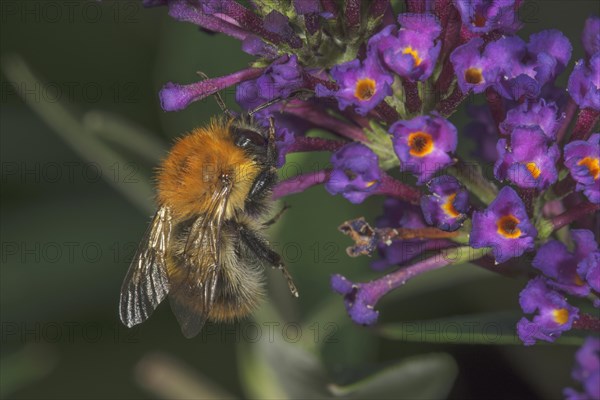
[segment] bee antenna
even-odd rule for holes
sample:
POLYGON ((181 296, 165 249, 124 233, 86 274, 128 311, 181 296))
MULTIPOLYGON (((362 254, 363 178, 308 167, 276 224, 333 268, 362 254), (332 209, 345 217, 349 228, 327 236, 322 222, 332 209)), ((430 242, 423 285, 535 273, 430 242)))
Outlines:
MULTIPOLYGON (((222 112, 229 116, 233 116, 231 112, 226 105, 222 97, 219 92, 217 92, 213 94, 213 95, 216 101, 222 112)), ((201 71, 197 71, 196 73, 203 79, 207 80, 208 79, 209 79, 208 75, 201 71)))
POLYGON ((271 106, 272 105, 284 100, 286 100, 280 96, 258 106, 252 110, 251 110, 246 114, 251 117, 252 117, 257 113, 271 106))
POLYGON ((249 111, 248 111, 247 115, 251 117, 258 112, 267 108, 281 101, 289 100, 299 96, 303 93, 308 92, 312 92, 311 90, 303 89, 299 89, 294 91, 287 97, 277 97, 265 103, 264 103, 249 111))

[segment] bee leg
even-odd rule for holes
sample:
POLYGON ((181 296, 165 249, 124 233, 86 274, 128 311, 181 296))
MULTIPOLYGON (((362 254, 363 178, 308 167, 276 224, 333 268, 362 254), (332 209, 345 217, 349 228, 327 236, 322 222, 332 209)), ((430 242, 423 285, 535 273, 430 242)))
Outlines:
MULTIPOLYGON (((231 112, 226 105, 224 101, 219 92, 215 92, 217 93, 214 93, 214 97, 218 105, 222 112, 228 116, 232 116, 231 112)), ((196 74, 198 75, 202 78, 206 80, 210 78, 202 71, 197 71, 196 74)))
POLYGON ((269 247, 265 240, 259 237, 248 229, 241 227, 240 232, 241 239, 248 248, 260 259, 270 264, 275 268, 279 269, 283 274, 287 281, 290 292, 295 297, 299 297, 298 291, 289 272, 286 268, 280 255, 269 247))
POLYGON ((275 134, 276 132, 274 118, 269 116, 269 125, 267 155, 267 159, 275 164, 277 160, 277 150, 275 138, 275 134))
POLYGON ((292 207, 286 203, 284 203, 284 205, 282 209, 270 219, 263 223, 262 225, 263 227, 267 227, 272 225, 278 221, 285 211, 292 207))
POLYGON ((264 199, 269 195, 272 188, 277 181, 277 175, 275 171, 267 169, 260 173, 257 178, 253 182, 245 201, 245 208, 248 213, 252 215, 259 215, 266 211, 264 199))

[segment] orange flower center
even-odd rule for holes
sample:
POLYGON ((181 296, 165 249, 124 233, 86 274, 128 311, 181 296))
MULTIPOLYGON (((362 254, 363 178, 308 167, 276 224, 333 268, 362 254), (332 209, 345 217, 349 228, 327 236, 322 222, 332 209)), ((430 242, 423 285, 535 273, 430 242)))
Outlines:
POLYGON ((402 54, 409 54, 413 57, 415 64, 415 66, 419 66, 422 62, 422 60, 419 56, 419 55, 418 51, 414 49, 410 46, 409 46, 404 49, 402 54))
POLYGON ((552 315, 555 322, 560 325, 564 325, 568 320, 569 316, 569 313, 567 309, 561 308, 563 309, 556 309, 552 311, 552 315))
POLYGON ((521 220, 512 215, 508 215, 500 218, 497 222, 497 232, 506 238, 513 239, 520 237, 522 231, 517 227, 521 220))
POLYGON ((356 84, 355 97, 362 101, 366 101, 372 98, 376 91, 376 82, 372 79, 368 78, 364 78, 358 80, 356 84))
POLYGON ((526 162, 526 167, 533 177, 535 179, 536 179, 540 176, 541 172, 541 171, 536 164, 537 163, 531 162, 527 163, 526 162))
POLYGON ((442 210, 449 216, 453 218, 457 218, 460 214, 455 208, 453 204, 456 195, 455 193, 450 195, 449 195, 446 200, 442 205, 442 210))
POLYGON ((471 84, 479 84, 483 82, 484 81, 482 73, 482 69, 480 68, 470 67, 472 68, 468 68, 465 72, 465 81, 471 84))
POLYGON ((598 180, 600 176, 600 160, 599 158, 589 157, 585 157, 577 163, 577 165, 582 166, 582 165, 586 167, 587 168, 594 179, 594 180, 598 180))
POLYGON ((434 147, 433 144, 433 139, 431 135, 425 132, 418 131, 409 134, 408 138, 408 142, 410 149, 409 153, 413 156, 422 157, 432 152, 434 147))
POLYGON ((585 283, 581 278, 579 275, 575 274, 574 281, 574 283, 578 286, 583 286, 585 283))

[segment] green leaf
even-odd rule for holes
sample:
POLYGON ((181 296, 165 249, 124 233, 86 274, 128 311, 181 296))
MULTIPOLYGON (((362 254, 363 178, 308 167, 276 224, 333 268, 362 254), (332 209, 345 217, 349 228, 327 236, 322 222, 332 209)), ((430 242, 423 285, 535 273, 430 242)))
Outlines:
MULTIPOLYGON (((375 330, 385 338, 410 342, 445 343, 452 344, 495 345, 523 345, 518 337, 515 329, 517 321, 524 315, 517 311, 506 311, 503 312, 470 314, 439 319, 427 320, 408 321, 383 325, 375 330)), ((570 332, 561 336, 555 343, 567 345, 579 345, 583 344, 583 338, 574 333, 570 332)))
MULTIPOLYGON (((283 335, 272 335, 265 330, 256 342, 250 343, 241 343, 238 350, 239 357, 240 373, 246 394, 251 398, 272 399, 295 398, 320 398, 327 397, 327 374, 321 362, 307 347, 304 342, 308 333, 307 329, 299 326, 290 327, 286 332, 294 332, 293 337, 287 337, 283 335)), ((254 319, 259 326, 265 326, 268 322, 280 328, 286 324, 271 305, 265 304, 254 315, 254 319)))
POLYGON ((251 398, 271 399, 294 398, 320 398, 327 397, 327 375, 322 365, 315 355, 300 345, 285 341, 281 336, 262 335, 260 340, 256 343, 243 343, 239 348, 240 372, 246 394, 251 398))
MULTIPOLYGON (((444 354, 435 354, 411 358, 381 370, 354 383, 343 386, 332 383, 322 362, 315 353, 305 346, 302 340, 294 341, 279 335, 271 335, 264 332, 255 343, 242 342, 238 349, 240 373, 246 396, 250 398, 273 399, 301 399, 324 398, 334 399, 342 396, 346 398, 398 398, 399 393, 408 398, 442 398, 446 396, 457 374, 456 366, 452 358, 444 354)), ((281 321, 271 307, 263 307, 257 314, 256 322, 260 325, 266 321, 281 321)), ((306 328, 302 328, 302 335, 307 335, 306 328)))
POLYGON ((467 163, 461 162, 449 168, 447 172, 457 178, 470 192, 474 194, 485 204, 490 204, 496 197, 498 193, 498 189, 496 185, 484 176, 482 167, 476 163, 471 161, 467 163))
POLYGON ((445 353, 424 355, 410 358, 348 386, 341 386, 331 385, 330 389, 335 396, 356 399, 374 398, 383 399, 387 398, 394 399, 430 399, 445 398, 452 387, 458 372, 457 366, 452 357, 445 353))
POLYGON ((387 170, 398 167, 399 161, 394 151, 390 134, 382 127, 373 121, 370 124, 370 129, 365 129, 365 133, 369 140, 369 143, 366 143, 372 151, 376 153, 379 159, 379 163, 382 169, 387 170))

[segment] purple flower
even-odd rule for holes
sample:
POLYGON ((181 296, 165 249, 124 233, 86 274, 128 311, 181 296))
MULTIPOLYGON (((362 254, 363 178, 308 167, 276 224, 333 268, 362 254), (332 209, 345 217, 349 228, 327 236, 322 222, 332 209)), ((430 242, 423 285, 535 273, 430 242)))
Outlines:
POLYGON ((358 324, 365 325, 373 325, 377 320, 379 312, 373 309, 379 299, 385 292, 381 293, 378 287, 370 285, 375 282, 360 284, 355 284, 338 274, 331 276, 331 287, 335 292, 344 296, 345 307, 353 321, 358 324))
POLYGON ((474 38, 465 44, 455 49, 451 54, 450 59, 454 67, 459 87, 464 94, 468 93, 471 89, 475 93, 481 93, 496 82, 498 75, 498 65, 497 61, 485 56, 481 50, 484 44, 483 40, 479 38, 474 38))
POLYGON ((580 261, 577 266, 577 272, 579 276, 581 276, 592 289, 597 292, 600 292, 600 252, 596 247, 596 250, 587 255, 587 257, 580 261))
POLYGON ((165 85, 161 90, 159 94, 162 109, 166 111, 178 111, 183 109, 193 102, 200 100, 221 90, 228 87, 254 78, 262 73, 263 68, 250 68, 226 76, 204 80, 196 83, 185 85, 181 85, 170 82, 165 85))
POLYGON ((429 78, 435 66, 441 47, 441 42, 437 40, 441 29, 436 17, 430 14, 400 14, 398 20, 402 27, 398 30, 395 25, 389 25, 369 40, 368 45, 368 52, 379 58, 383 66, 404 78, 417 81, 421 81, 429 78))
POLYGON ((585 393, 580 393, 571 388, 567 388, 563 391, 567 400, 592 400, 600 398, 600 338, 594 337, 588 337, 575 355, 576 363, 572 373, 572 378, 583 384, 585 393))
POLYGON ((537 339, 552 342, 561 336, 562 332, 570 330, 574 320, 578 318, 578 309, 568 304, 563 296, 546 285, 544 278, 538 277, 529 281, 526 287, 521 291, 519 301, 522 309, 525 313, 536 314, 531 321, 524 317, 517 323, 517 332, 520 338, 526 346, 534 345, 537 339))
POLYGON ((186 0, 166 0, 162 2, 158 1, 150 1, 152 6, 161 5, 168 5, 170 16, 177 20, 189 22, 199 26, 203 29, 212 32, 217 32, 222 33, 240 40, 244 40, 251 32, 242 27, 238 21, 230 18, 221 18, 223 15, 211 15, 204 12, 203 8, 191 3, 186 0))
MULTIPOLYGON (((428 250, 433 250, 442 245, 442 241, 438 240, 431 240, 409 239, 404 240, 398 239, 394 239, 390 245, 383 243, 378 244, 378 251, 382 258, 371 263, 371 268, 375 270, 380 271, 394 265, 401 265, 423 253, 428 250)), ((376 220, 376 226, 379 228, 406 228, 417 229, 427 227, 420 208, 416 206, 394 198, 386 198, 383 207, 383 215, 376 220)))
POLYGON ((578 61, 568 81, 568 91, 575 103, 581 108, 591 108, 600 112, 600 53, 596 53, 590 60, 588 65, 583 59, 578 61))
POLYGON ((559 30, 547 30, 531 35, 528 45, 517 36, 504 37, 487 45, 485 52, 485 56, 491 59, 499 60, 500 68, 499 74, 500 78, 495 87, 502 96, 508 99, 519 100, 524 97, 537 97, 542 87, 555 79, 557 75, 563 71, 571 57, 572 47, 568 39, 559 30))
POLYGON ((273 10, 266 15, 264 19, 264 25, 265 29, 271 32, 281 36, 285 38, 292 38, 294 35, 294 31, 291 25, 288 17, 284 15, 277 11, 273 10))
POLYGON ((560 31, 551 29, 532 34, 529 38, 529 42, 527 45, 527 56, 532 58, 535 62, 536 80, 546 82, 554 78, 563 71, 571 58, 572 46, 568 38, 560 31), (540 74, 544 78, 539 78, 540 74))
POLYGON ((368 57, 362 62, 356 59, 336 66, 331 69, 331 74, 338 86, 338 90, 330 90, 320 83, 316 87, 316 95, 320 97, 329 96, 333 96, 337 98, 340 110, 344 110, 347 107, 352 105, 357 113, 364 115, 369 111, 376 107, 385 97, 392 94, 391 85, 393 81, 393 77, 384 71, 374 57, 368 57))
MULTIPOLYGON (((236 89, 236 100, 241 107, 247 110, 251 110, 276 98, 287 98, 296 90, 303 86, 304 82, 302 70, 298 63, 297 56, 284 56, 273 62, 258 78, 244 82, 238 85, 236 89)), ((264 115, 269 114, 266 112, 261 114, 264 115)))
POLYGON ((319 0, 294 0, 293 3, 296 12, 301 15, 312 14, 321 12, 321 5, 319 0))
POLYGON ((276 142, 278 153, 277 167, 280 168, 285 164, 286 155, 293 146, 296 141, 296 137, 292 131, 286 127, 277 128, 276 129, 276 142))
POLYGON ((270 59, 274 59, 277 55, 277 48, 267 43, 259 37, 254 35, 248 35, 242 42, 242 50, 248 54, 256 56, 264 57, 270 59))
POLYGON ((566 145, 564 151, 564 156, 565 164, 570 171, 572 177, 577 183, 576 190, 584 192, 591 203, 600 204, 600 133, 595 133, 587 141, 577 140, 566 145))
POLYGON ((500 191, 496 198, 484 212, 479 211, 473 212, 472 223, 472 230, 470 236, 470 245, 475 248, 491 247, 497 263, 505 262, 511 258, 521 256, 525 251, 534 249, 534 240, 537 235, 537 230, 530 222, 523 202, 512 188, 505 186, 500 191))
POLYGON ((453 263, 451 259, 438 255, 434 256, 383 276, 381 278, 365 283, 354 283, 339 275, 332 276, 331 281, 331 287, 336 292, 343 295, 345 306, 350 316, 354 322, 363 325, 373 325, 377 320, 379 312, 374 309, 377 302, 385 295, 396 288, 403 285, 411 278, 419 275, 424 272, 443 267, 453 263))
POLYGON ((454 231, 460 227, 466 218, 466 213, 469 208, 468 193, 454 177, 445 175, 432 179, 428 186, 433 194, 429 195, 423 196, 421 200, 421 206, 425 219, 429 225, 433 225, 443 230, 450 231, 454 231))
POLYGON ((509 135, 518 127, 539 127, 549 140, 555 140, 558 129, 562 123, 564 116, 558 117, 558 108, 556 104, 552 102, 548 103, 543 99, 538 102, 526 102, 508 111, 505 119, 500 125, 500 132, 505 135, 509 135))
POLYGON ((586 53, 588 57, 592 57, 594 55, 600 52, 600 17, 596 16, 590 16, 586 21, 584 27, 582 37, 582 42, 586 53))
POLYGON ((552 240, 543 245, 538 251, 533 261, 532 265, 544 273, 548 277, 553 279, 547 282, 552 287, 570 294, 582 297, 587 296, 590 291, 590 287, 584 283, 588 269, 584 266, 580 269, 585 273, 580 275, 578 265, 587 257, 598 250, 598 245, 592 232, 588 230, 571 230, 571 234, 575 244, 575 248, 573 253, 569 252, 565 244, 556 240, 552 240))
POLYGON ((542 130, 536 126, 530 127, 519 127, 513 130, 509 143, 507 139, 502 139, 498 141, 497 149, 499 157, 494 167, 495 176, 501 181, 507 179, 522 188, 535 188, 542 190, 557 181, 558 175, 556 164, 560 156, 559 148, 555 143, 548 147, 548 139, 542 130))
POLYGON ((497 29, 503 33, 515 33, 522 25, 519 20, 516 12, 521 1, 509 0, 454 0, 454 4, 460 13, 463 24, 471 31, 475 33, 486 33, 497 29))
POLYGON ((345 146, 332 154, 331 161, 333 168, 328 181, 325 185, 326 190, 333 195, 340 193, 351 202, 356 204, 361 203, 377 189, 381 181, 381 171, 379 167, 377 155, 365 145, 358 143, 352 143, 345 146))
POLYGON ((449 121, 437 115, 419 116, 407 121, 403 120, 394 123, 390 128, 394 150, 401 162, 401 170, 410 172, 417 176, 419 185, 427 182, 436 172, 452 163, 451 153, 456 150, 457 142, 457 130, 449 121))

